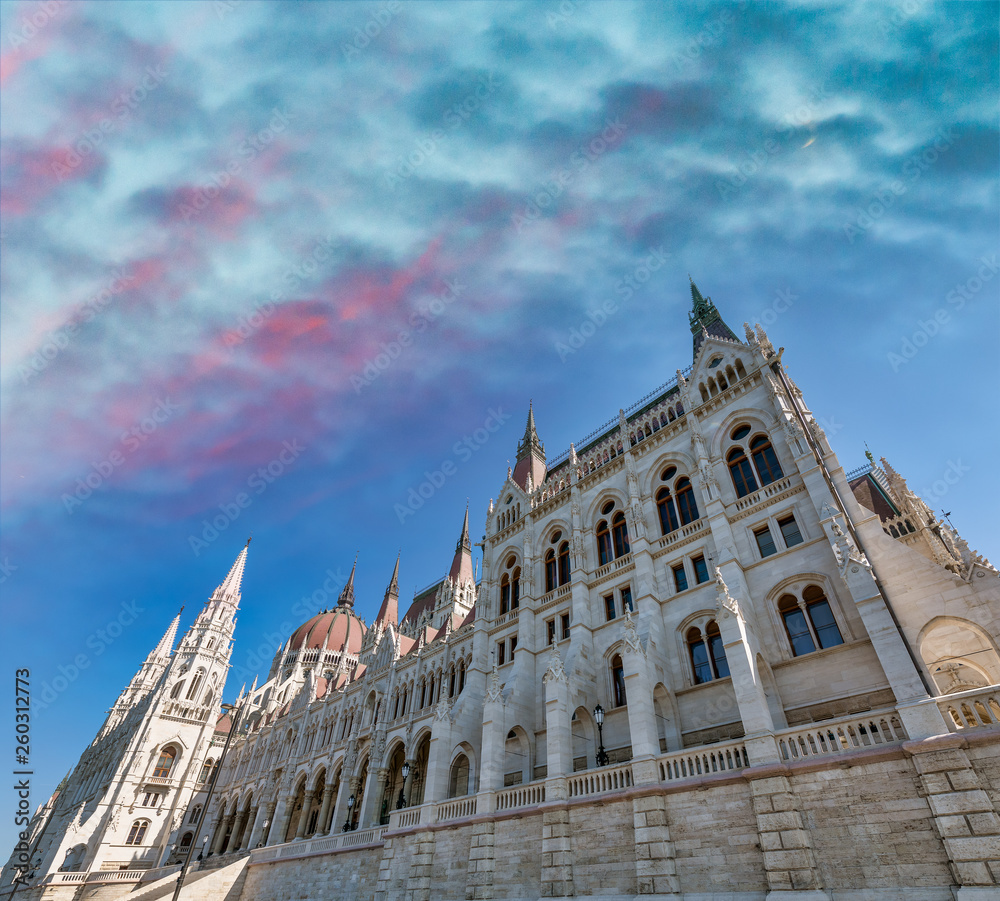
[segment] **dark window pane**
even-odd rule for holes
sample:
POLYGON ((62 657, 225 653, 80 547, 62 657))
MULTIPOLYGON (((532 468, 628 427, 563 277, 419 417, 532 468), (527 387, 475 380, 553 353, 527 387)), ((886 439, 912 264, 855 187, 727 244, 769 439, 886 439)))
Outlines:
POLYGON ((675 585, 678 592, 686 590, 688 586, 686 574, 683 565, 680 564, 673 567, 673 570, 675 585))
POLYGON ((761 556, 764 557, 774 554, 777 550, 770 532, 769 528, 766 527, 754 532, 756 540, 761 556))
POLYGON ((699 584, 707 582, 709 577, 706 562, 704 556, 693 558, 692 563, 693 563, 696 577, 696 582, 699 584))
POLYGON ((606 530, 598 533, 599 565, 604 565, 612 560, 610 533, 606 530))
POLYGON ((766 485, 782 477, 782 471, 773 448, 769 442, 760 449, 752 451, 753 457, 760 479, 761 485, 766 485))
POLYGON ((709 635, 709 646, 712 659, 717 676, 721 678, 729 676, 730 672, 721 635, 709 635))
POLYGON ((634 610, 630 586, 625 586, 620 590, 623 613, 626 610, 634 613, 634 610))
POLYGON ((555 620, 551 620, 547 622, 547 643, 550 645, 554 643, 555 639, 556 630, 555 629, 555 620))
POLYGON ((792 647, 794 656, 798 656, 814 651, 815 647, 804 616, 800 609, 788 610, 782 614, 792 647))
POLYGON ((827 648, 843 644, 842 636, 826 599, 809 604, 807 608, 819 641, 821 648, 827 648))
POLYGON ((610 621, 615 618, 615 612, 614 595, 609 595, 604 597, 606 619, 610 621))
POLYGON ((562 634, 562 638, 568 638, 570 633, 570 618, 569 614, 563 614, 561 617, 562 634))
POLYGON ((695 684, 701 684, 712 680, 712 674, 708 659, 708 654, 704 641, 700 640, 689 644, 690 651, 695 684))
POLYGON ((616 707, 624 706, 627 702, 625 690, 625 684, 623 668, 619 662, 613 669, 612 673, 613 679, 614 699, 614 703, 616 707))
POLYGON ((661 525, 662 534, 666 535, 675 530, 679 527, 674 501, 666 492, 662 492, 658 501, 658 508, 661 525))
POLYGON ((738 497, 743 497, 757 490, 758 486, 748 459, 744 456, 741 456, 730 463, 731 474, 738 497))
POLYGON ((795 546, 803 541, 800 531, 794 518, 790 516, 784 519, 778 521, 784 542, 787 547, 795 546))

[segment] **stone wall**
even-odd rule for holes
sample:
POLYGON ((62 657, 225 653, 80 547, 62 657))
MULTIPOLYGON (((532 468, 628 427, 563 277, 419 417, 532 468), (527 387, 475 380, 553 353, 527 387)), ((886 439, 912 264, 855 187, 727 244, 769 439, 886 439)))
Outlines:
POLYGON ((729 901, 759 901, 778 887, 818 888, 834 901, 952 901, 957 873, 977 871, 949 860, 949 851, 992 842, 992 837, 977 838, 987 817, 975 812, 967 815, 969 839, 949 820, 951 846, 942 842, 936 809, 955 804, 956 792, 967 803, 987 796, 995 809, 1000 795, 1000 757, 995 734, 966 743, 958 737, 872 749, 831 760, 759 767, 668 785, 644 786, 594 799, 583 798, 388 835, 384 847, 252 865, 240 901, 292 901, 297 898, 330 901, 464 901, 474 899, 533 899, 564 896, 622 899, 679 890, 673 897, 702 901, 723 896, 729 901), (568 842, 560 840, 568 825, 568 842))

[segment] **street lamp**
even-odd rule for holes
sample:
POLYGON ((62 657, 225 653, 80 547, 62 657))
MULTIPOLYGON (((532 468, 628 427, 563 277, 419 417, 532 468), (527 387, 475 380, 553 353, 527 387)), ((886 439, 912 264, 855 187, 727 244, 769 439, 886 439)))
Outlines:
MULTIPOLYGON (((202 829, 223 763, 234 733, 236 733, 243 708, 228 704, 222 704, 221 709, 232 712, 232 722, 222 752, 210 778, 207 794, 194 834, 197 835, 202 829)), ((193 840, 189 847, 178 876, 172 901, 178 901, 186 873, 191 861, 195 846, 193 840)), ((202 846, 203 852, 205 846, 206 834, 202 846)))
POLYGON ((605 711, 599 703, 594 710, 594 715, 599 731, 599 747, 596 758, 596 762, 597 766, 604 766, 609 764, 609 758, 603 744, 603 727, 605 716, 605 711))
POLYGON ((209 836, 206 834, 203 838, 202 843, 201 850, 197 858, 200 863, 204 858, 204 854, 206 846, 209 836))
POLYGON ((396 806, 397 809, 403 809, 406 805, 406 800, 404 792, 405 784, 410 772, 410 766, 408 762, 404 761, 401 769, 401 773, 403 782, 401 786, 398 800, 396 806))
POLYGON ((356 796, 352 792, 347 802, 348 810, 347 819, 342 830, 345 832, 351 831, 351 818, 352 810, 356 801, 356 796))

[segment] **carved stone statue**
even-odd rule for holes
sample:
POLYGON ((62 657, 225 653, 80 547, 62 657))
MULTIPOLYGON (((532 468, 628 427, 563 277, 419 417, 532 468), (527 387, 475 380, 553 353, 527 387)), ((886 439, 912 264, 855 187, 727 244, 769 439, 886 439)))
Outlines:
POLYGON ((557 644, 552 644, 552 653, 549 665, 543 677, 543 683, 547 683, 551 681, 560 681, 568 684, 568 678, 564 668, 557 644))

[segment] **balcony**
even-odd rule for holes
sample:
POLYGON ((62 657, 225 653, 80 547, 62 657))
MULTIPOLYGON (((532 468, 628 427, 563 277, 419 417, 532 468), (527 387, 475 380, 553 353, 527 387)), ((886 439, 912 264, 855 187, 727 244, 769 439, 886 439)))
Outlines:
POLYGON ((994 685, 951 694, 936 700, 949 729, 953 732, 962 732, 989 727, 997 728, 1000 724, 1000 686, 994 685))

